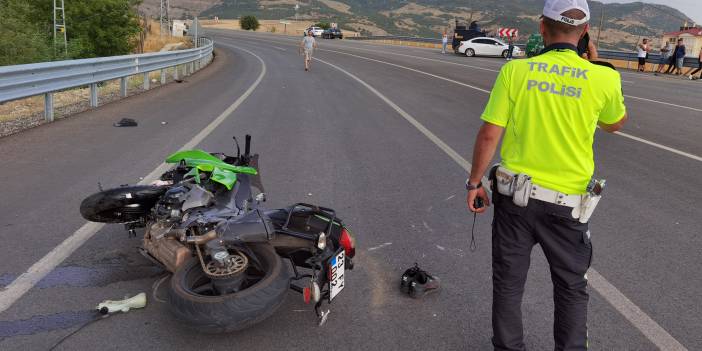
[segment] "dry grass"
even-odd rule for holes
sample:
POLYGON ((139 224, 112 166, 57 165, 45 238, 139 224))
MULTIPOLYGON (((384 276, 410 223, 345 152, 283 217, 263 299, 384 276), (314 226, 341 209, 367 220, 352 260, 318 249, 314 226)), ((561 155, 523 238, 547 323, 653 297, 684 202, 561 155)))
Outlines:
MULTIPOLYGON (((304 20, 302 21, 286 20, 284 21, 291 23, 286 25, 280 23, 281 20, 259 20, 260 26, 257 32, 265 32, 277 34, 298 35, 302 35, 303 31, 311 26, 316 22, 304 20)), ((239 24, 239 20, 229 19, 225 20, 220 20, 216 22, 212 20, 201 21, 202 26, 208 28, 226 29, 235 30, 242 30, 239 24)), ((349 36, 353 36, 357 34, 356 32, 344 30, 344 35, 349 36)))
MULTIPOLYGON (((37 114, 43 114, 44 108, 44 100, 43 96, 35 96, 27 98, 0 104, 0 122, 4 122, 37 114)), ((60 117, 62 116, 61 111, 69 108, 73 105, 87 103, 89 100, 90 89, 86 87, 54 93, 54 108, 58 112, 54 114, 60 117)), ((114 100, 111 97, 119 94, 120 85, 119 80, 114 80, 101 83, 98 89, 98 98, 99 104, 114 100)), ((131 76, 128 82, 128 95, 133 95, 141 92, 143 85, 143 75, 131 76)), ((160 85, 160 72, 156 71, 149 74, 151 88, 160 85)), ((170 80, 172 76, 172 69, 169 69, 167 76, 170 80)))
MULTIPOLYGON (((43 123, 44 100, 43 96, 36 96, 0 104, 0 137, 14 133, 23 129, 29 128, 43 123)), ((89 108, 89 97, 90 91, 88 87, 83 87, 54 93, 54 114, 57 119, 62 118, 89 108)), ((151 26, 152 30, 147 36, 144 44, 144 52, 153 52, 160 51, 165 45, 183 43, 183 48, 193 46, 187 39, 167 36, 161 37, 157 23, 153 22, 151 26)), ((119 92, 120 85, 118 80, 100 83, 98 94, 99 105, 121 98, 119 92)), ((143 75, 132 76, 128 81, 128 95, 134 95, 142 91, 143 83, 143 75)), ((150 72, 151 88, 157 87, 160 83, 160 72, 150 72)), ((168 69, 167 79, 172 80, 172 69, 168 69)))
POLYGON ((350 10, 351 8, 352 7, 344 3, 332 0, 319 0, 320 2, 329 7, 333 9, 342 13, 349 14, 353 14, 350 10))
POLYGON ((192 43, 185 37, 174 37, 167 35, 161 36, 160 27, 157 21, 150 21, 150 25, 151 31, 147 33, 146 38, 144 42, 144 52, 157 52, 164 48, 167 44, 183 44, 183 48, 187 48, 192 47, 192 43))

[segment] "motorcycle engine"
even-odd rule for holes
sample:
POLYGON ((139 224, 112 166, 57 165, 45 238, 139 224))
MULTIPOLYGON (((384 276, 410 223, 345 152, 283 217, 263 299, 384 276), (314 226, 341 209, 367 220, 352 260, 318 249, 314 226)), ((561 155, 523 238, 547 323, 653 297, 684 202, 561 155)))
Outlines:
POLYGON ((154 208, 154 215, 158 221, 169 222, 175 222, 180 221, 182 214, 182 206, 190 189, 184 186, 177 186, 168 190, 154 208))

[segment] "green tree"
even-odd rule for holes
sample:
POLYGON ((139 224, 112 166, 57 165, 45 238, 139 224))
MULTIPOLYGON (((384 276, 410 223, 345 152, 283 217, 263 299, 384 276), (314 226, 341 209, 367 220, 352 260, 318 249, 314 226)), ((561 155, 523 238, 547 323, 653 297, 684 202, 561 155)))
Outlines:
POLYGON ((260 26, 258 19, 255 16, 249 15, 245 16, 240 17, 240 27, 245 30, 251 30, 256 31, 260 26))
POLYGON ((131 53, 136 45, 136 36, 141 30, 135 7, 141 2, 136 0, 73 0, 66 9, 68 41, 77 41, 82 45, 78 45, 73 49, 79 51, 70 53, 71 56, 83 58, 122 55, 131 53))
POLYGON ((330 23, 325 21, 322 21, 317 23, 313 26, 319 27, 325 30, 331 28, 331 24, 330 23))
POLYGON ((18 0, 5 0, 0 3, 0 18, 2 18, 2 25, 0 25, 0 66, 30 63, 50 60, 52 57, 52 49, 50 45, 50 38, 45 29, 40 25, 32 21, 33 10, 26 1, 18 0))
POLYGON ((53 50, 53 1, 31 2, 30 6, 26 0, 1 0, 0 5, 0 17, 2 21, 0 28, 0 65, 18 64, 61 59, 86 58, 130 54, 135 47, 137 34, 141 31, 136 11, 136 7, 142 0, 76 0, 66 1, 66 25, 68 41, 68 55, 66 56, 63 50, 53 50))

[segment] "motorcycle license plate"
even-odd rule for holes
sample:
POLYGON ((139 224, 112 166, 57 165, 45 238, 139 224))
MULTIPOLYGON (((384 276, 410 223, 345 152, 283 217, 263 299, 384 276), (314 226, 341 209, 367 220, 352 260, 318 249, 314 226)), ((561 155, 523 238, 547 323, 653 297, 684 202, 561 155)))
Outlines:
POLYGON ((329 278, 330 289, 329 302, 331 302, 344 288, 345 255, 345 251, 343 249, 338 253, 330 260, 329 267, 329 272, 330 280, 329 278))

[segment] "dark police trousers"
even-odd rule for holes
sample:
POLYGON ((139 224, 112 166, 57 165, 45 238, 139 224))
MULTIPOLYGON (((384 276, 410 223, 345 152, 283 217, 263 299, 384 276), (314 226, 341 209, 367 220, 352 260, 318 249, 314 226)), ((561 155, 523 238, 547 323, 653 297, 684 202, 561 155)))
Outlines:
POLYGON ((572 208, 530 199, 527 207, 518 207, 513 203, 511 198, 494 192, 493 199, 495 210, 492 241, 493 291, 492 321, 493 325, 493 344, 496 350, 526 350, 523 340, 523 332, 521 303, 530 262, 531 249, 536 243, 541 246, 550 266, 555 308, 553 330, 556 350, 587 350, 587 316, 588 298, 586 272, 591 263, 592 251, 587 224, 582 224, 570 215, 572 208))

